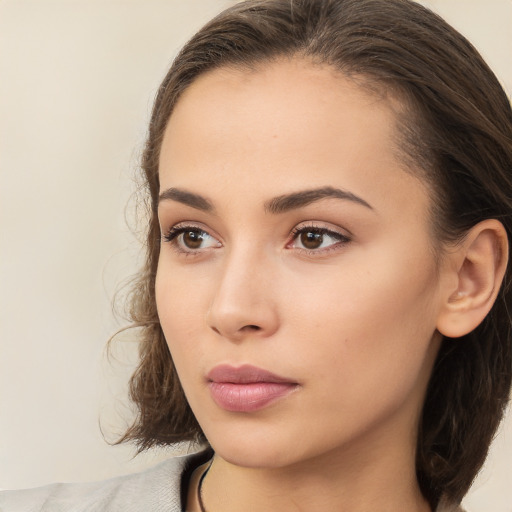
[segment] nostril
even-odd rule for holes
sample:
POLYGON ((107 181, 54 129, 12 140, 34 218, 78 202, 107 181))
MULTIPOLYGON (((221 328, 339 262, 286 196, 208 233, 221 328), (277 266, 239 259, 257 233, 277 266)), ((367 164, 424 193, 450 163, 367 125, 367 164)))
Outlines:
MULTIPOLYGON (((254 331, 260 331, 262 328, 259 326, 251 324, 244 326, 238 330, 239 333, 243 332, 254 331)), ((217 334, 222 336, 224 335, 222 331, 218 328, 214 326, 210 326, 211 329, 217 334)))

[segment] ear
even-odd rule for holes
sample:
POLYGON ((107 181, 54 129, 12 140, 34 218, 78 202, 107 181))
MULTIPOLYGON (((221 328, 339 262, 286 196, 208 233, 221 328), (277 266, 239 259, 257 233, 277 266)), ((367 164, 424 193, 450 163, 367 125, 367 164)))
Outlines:
POLYGON ((499 291, 505 272, 508 260, 508 241, 506 231, 502 224, 493 218, 481 222, 473 227, 461 243, 456 246, 455 250, 447 255, 448 260, 446 270, 448 279, 442 281, 448 283, 444 291, 444 296, 437 322, 437 328, 440 333, 448 337, 456 338, 467 334, 476 328, 484 319, 492 307, 499 291))

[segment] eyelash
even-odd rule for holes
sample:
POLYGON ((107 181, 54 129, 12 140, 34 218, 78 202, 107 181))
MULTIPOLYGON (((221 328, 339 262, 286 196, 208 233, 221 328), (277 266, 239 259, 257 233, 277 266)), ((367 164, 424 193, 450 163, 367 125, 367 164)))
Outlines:
POLYGON ((188 232, 194 232, 208 235, 209 237, 214 238, 204 229, 198 226, 194 225, 175 225, 170 228, 162 237, 163 241, 169 243, 174 250, 180 254, 188 256, 194 256, 201 252, 201 249, 193 250, 195 249, 185 249, 180 246, 178 240, 179 236, 188 232))
MULTIPOLYGON (((294 248, 292 246, 299 238, 304 233, 312 233, 315 235, 326 235, 337 241, 325 248, 315 249, 295 248, 303 253, 310 255, 320 255, 334 250, 338 250, 351 241, 350 237, 336 231, 311 224, 296 227, 291 231, 290 236, 291 240, 286 245, 287 248, 294 248)), ((170 228, 162 237, 163 242, 169 243, 174 250, 183 255, 190 256, 197 256, 207 248, 190 249, 185 249, 179 245, 178 238, 181 235, 188 232, 193 232, 205 234, 215 240, 217 239, 211 235, 204 229, 195 225, 180 225, 178 224, 170 228)))
POLYGON ((312 224, 304 225, 294 228, 291 233, 292 241, 286 245, 288 247, 299 239, 299 236, 305 233, 312 233, 316 235, 326 235, 332 238, 336 242, 323 249, 316 249, 298 248, 300 251, 309 255, 318 255, 341 249, 345 245, 351 241, 350 237, 339 232, 323 227, 312 224))

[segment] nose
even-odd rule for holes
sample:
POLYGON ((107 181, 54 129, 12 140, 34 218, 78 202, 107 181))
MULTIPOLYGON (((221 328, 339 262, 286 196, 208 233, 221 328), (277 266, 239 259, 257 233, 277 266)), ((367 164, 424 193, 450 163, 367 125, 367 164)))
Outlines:
POLYGON ((279 326, 279 316, 276 302, 272 266, 268 258, 261 254, 250 254, 246 251, 241 251, 237 254, 233 253, 226 258, 206 319, 208 326, 219 335, 233 341, 241 341, 248 337, 256 337, 263 338, 268 337, 275 333, 279 326))

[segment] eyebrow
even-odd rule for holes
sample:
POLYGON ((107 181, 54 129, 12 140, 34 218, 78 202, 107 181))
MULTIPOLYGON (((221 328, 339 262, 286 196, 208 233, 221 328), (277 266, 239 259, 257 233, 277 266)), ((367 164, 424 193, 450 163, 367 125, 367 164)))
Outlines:
POLYGON ((160 194, 158 202, 166 200, 172 200, 184 204, 193 208, 207 212, 213 212, 214 210, 213 204, 203 196, 180 189, 174 188, 169 188, 160 194))
POLYGON ((328 186, 315 189, 301 191, 279 196, 270 200, 265 203, 265 210, 273 214, 279 214, 308 205, 314 202, 327 198, 333 198, 347 200, 361 205, 373 210, 372 206, 362 198, 348 191, 328 186))
MULTIPOLYGON (((374 209, 369 203, 360 197, 348 191, 328 186, 315 189, 305 190, 279 196, 265 202, 264 207, 265 211, 272 214, 280 214, 303 207, 320 200, 327 198, 333 198, 351 201, 372 210, 374 209)), ((170 188, 159 194, 159 202, 166 200, 172 200, 202 211, 214 213, 215 209, 211 201, 201 195, 176 188, 170 188)))

